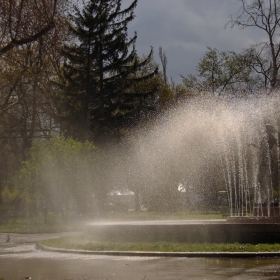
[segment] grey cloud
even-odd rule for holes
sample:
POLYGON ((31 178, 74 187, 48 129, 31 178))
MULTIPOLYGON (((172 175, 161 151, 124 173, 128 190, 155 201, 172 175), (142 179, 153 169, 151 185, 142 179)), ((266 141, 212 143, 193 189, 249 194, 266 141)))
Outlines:
MULTIPOLYGON (((151 46, 155 48, 155 59, 159 61, 157 53, 159 46, 162 46, 167 55, 168 61, 167 69, 168 75, 173 77, 176 82, 181 82, 180 74, 185 76, 195 72, 196 67, 206 50, 206 46, 227 51, 232 50, 238 52, 252 44, 259 42, 264 39, 263 34, 258 29, 252 29, 238 30, 238 28, 231 29, 229 26, 225 29, 225 25, 230 19, 231 15, 236 15, 239 7, 236 0, 139 0, 138 5, 135 11, 136 17, 128 26, 131 37, 135 30, 138 34, 136 45, 139 55, 148 54, 151 46)), ((128 6, 133 0, 123 0, 123 7, 128 6)))

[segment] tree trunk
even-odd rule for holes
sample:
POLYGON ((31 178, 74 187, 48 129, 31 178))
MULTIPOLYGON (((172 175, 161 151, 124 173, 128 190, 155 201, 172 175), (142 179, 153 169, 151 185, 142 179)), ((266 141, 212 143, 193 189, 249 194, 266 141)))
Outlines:
POLYGON ((140 204, 139 193, 138 192, 134 192, 134 197, 135 203, 134 208, 135 206, 135 211, 140 211, 141 209, 140 204))

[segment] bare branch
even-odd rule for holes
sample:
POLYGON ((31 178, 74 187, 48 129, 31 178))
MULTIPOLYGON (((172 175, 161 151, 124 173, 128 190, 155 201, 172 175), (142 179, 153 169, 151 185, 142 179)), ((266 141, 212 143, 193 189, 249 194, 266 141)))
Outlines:
POLYGON ((18 1, 12 0, 7 0, 3 1, 0 1, 0 55, 3 55, 15 47, 20 46, 37 41, 40 38, 49 32, 55 27, 58 0, 22 0, 18 1))
POLYGON ((242 28, 253 27, 257 28, 264 31, 267 35, 268 41, 264 48, 262 48, 255 52, 251 52, 252 65, 257 73, 261 72, 264 77, 270 81, 271 89, 277 86, 279 67, 280 45, 279 41, 280 31, 279 29, 280 25, 280 0, 239 0, 241 7, 239 13, 235 19, 231 18, 227 25, 230 23, 232 27, 236 25, 242 28), (255 57, 252 56, 254 53, 255 57))
POLYGON ((167 84, 168 80, 166 71, 167 67, 167 58, 165 54, 165 52, 163 52, 161 45, 159 48, 159 56, 162 64, 164 77, 164 81, 165 85, 167 84))
POLYGON ((11 39, 13 40, 4 47, 0 48, 0 55, 2 55, 14 48, 14 47, 24 45, 33 42, 37 40, 44 35, 50 31, 55 26, 54 23, 52 23, 43 29, 39 32, 30 37, 19 40, 11 39))

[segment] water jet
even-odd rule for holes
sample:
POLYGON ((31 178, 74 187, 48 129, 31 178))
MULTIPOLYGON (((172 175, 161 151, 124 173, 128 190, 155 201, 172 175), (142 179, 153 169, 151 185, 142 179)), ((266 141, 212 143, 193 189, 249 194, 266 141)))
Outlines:
POLYGON ((124 187, 140 194, 148 210, 154 207, 154 211, 175 210, 179 207, 189 207, 197 196, 197 206, 214 209, 220 206, 217 194, 221 192, 225 193, 229 215, 228 220, 207 222, 203 221, 194 223, 189 221, 168 223, 155 221, 139 223, 135 222, 125 223, 97 223, 88 225, 88 232, 95 237, 101 236, 110 239, 119 238, 128 241, 158 240, 188 242, 279 242, 280 233, 279 202, 280 190, 280 114, 278 109, 280 105, 278 95, 266 97, 254 97, 243 100, 210 99, 204 98, 190 102, 168 113, 151 125, 147 125, 132 136, 127 138, 121 149, 122 153, 117 156, 117 163, 111 171, 111 178, 115 185, 124 187), (179 202, 178 186, 185 186, 186 203, 182 206, 179 202))

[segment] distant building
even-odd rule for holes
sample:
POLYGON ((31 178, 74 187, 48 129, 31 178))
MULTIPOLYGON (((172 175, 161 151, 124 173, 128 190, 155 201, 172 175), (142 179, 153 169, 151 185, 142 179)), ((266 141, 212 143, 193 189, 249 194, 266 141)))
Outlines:
MULTIPOLYGON (((107 205, 109 210, 112 211, 125 211, 134 210, 135 208, 135 199, 134 192, 129 190, 125 190, 121 191, 117 190, 116 190, 109 192, 107 195, 107 205)), ((140 205, 141 203, 141 194, 140 196, 140 205)))

